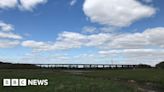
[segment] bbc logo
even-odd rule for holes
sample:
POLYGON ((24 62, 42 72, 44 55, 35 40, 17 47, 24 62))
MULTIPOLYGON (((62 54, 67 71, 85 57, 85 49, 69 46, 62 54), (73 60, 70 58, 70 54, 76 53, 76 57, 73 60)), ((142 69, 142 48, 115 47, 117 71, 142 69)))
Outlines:
POLYGON ((26 86, 27 84, 27 80, 25 79, 3 79, 3 86, 26 86))

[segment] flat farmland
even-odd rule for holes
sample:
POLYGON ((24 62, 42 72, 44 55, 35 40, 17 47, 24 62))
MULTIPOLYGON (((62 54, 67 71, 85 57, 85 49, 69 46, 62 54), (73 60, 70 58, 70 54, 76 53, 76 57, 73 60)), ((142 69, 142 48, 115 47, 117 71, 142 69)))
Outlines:
POLYGON ((1 69, 0 72, 0 76, 1 82, 3 78, 17 78, 38 79, 48 79, 50 85, 46 86, 36 86, 16 87, 3 87, 1 83, 0 86, 0 92, 164 92, 164 69, 132 69, 112 70, 92 70, 94 69, 86 70, 67 70, 47 69, 1 69))

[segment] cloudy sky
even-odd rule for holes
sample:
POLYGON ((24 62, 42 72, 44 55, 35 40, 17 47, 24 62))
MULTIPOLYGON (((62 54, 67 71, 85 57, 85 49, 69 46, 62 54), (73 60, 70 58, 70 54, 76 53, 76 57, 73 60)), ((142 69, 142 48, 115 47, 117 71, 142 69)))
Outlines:
POLYGON ((0 0, 0 61, 18 63, 96 63, 100 64, 104 63, 123 64, 147 64, 154 65, 159 62, 164 60, 164 5, 163 7, 164 1, 162 0, 0 0))

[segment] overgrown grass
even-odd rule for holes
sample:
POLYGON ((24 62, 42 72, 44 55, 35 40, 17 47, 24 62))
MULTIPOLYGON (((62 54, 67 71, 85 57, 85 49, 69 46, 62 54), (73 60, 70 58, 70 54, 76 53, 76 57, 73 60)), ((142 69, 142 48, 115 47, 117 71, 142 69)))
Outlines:
POLYGON ((134 69, 130 70, 132 69, 128 69, 126 70, 101 70, 97 71, 87 72, 84 74, 85 76, 94 77, 98 77, 102 78, 103 76, 103 78, 114 79, 131 80, 135 80, 141 82, 152 82, 162 84, 160 85, 164 87, 164 69, 134 69))
POLYGON ((16 70, 8 69, 2 69, 4 70, 0 70, 0 78, 2 83, 2 78, 18 78, 37 79, 48 79, 49 81, 49 85, 47 86, 37 86, 17 87, 3 87, 2 84, 1 82, 0 86, 0 92, 139 92, 138 87, 138 86, 131 84, 130 84, 125 80, 134 80, 138 82, 138 81, 144 84, 146 82, 154 82, 152 83, 157 84, 161 87, 163 86, 164 82, 164 70, 160 69, 146 69, 126 70, 77 70, 79 71, 73 70, 66 70, 68 71, 62 70, 40 69, 25 69, 21 70, 15 69, 16 70))

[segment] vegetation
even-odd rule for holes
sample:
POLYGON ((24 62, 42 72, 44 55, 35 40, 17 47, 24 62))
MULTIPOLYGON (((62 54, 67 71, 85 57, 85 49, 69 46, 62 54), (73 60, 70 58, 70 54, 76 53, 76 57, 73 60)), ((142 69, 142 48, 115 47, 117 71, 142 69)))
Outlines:
POLYGON ((3 87, 1 82, 0 87, 0 92, 22 92, 23 89, 23 92, 163 92, 164 90, 164 69, 162 69, 164 65, 164 61, 156 65, 157 68, 152 68, 151 66, 143 64, 139 64, 136 68, 126 69, 97 69, 89 69, 73 70, 65 69, 67 70, 61 69, 48 69, 44 68, 40 69, 40 68, 34 65, 30 64, 18 64, 4 63, 0 62, 0 79, 7 78, 17 78, 38 79, 48 79, 49 81, 49 85, 47 86, 37 86, 17 87, 3 87))
POLYGON ((49 81, 49 85, 47 86, 37 86, 17 87, 3 87, 1 83, 0 86, 0 92, 151 92, 149 91, 156 92, 163 92, 164 86, 164 70, 162 69, 153 69, 149 68, 151 69, 134 69, 114 70, 63 70, 43 69, 0 69, 0 79, 7 78, 17 78, 38 79, 48 79, 49 81))
POLYGON ((139 68, 151 68, 151 66, 146 64, 140 64, 136 67, 139 68))
POLYGON ((163 68, 164 70, 164 61, 159 63, 155 66, 158 68, 163 68))
POLYGON ((40 68, 36 66, 31 64, 18 64, 6 63, 0 62, 0 69, 33 69, 40 68))

